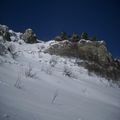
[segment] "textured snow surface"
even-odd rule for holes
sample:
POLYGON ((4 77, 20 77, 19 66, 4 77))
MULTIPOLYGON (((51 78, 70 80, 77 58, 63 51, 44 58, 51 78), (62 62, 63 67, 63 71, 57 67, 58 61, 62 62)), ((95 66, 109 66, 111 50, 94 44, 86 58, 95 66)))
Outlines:
POLYGON ((52 41, 47 43, 29 44, 25 44, 19 45, 18 43, 14 43, 16 48, 16 52, 18 52, 18 56, 15 60, 11 58, 11 55, 9 54, 5 56, 0 56, 0 120, 120 120, 120 89, 115 86, 111 87, 109 82, 102 78, 98 77, 94 75, 88 75, 88 71, 82 67, 75 65, 75 59, 64 58, 57 56, 52 56, 43 52, 45 48, 49 46, 52 41), (65 68, 71 75, 70 77, 65 74, 65 68))

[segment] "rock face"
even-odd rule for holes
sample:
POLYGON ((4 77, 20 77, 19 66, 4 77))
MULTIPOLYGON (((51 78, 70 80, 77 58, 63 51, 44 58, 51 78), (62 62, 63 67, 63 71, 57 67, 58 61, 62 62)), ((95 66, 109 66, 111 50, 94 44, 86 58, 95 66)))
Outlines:
POLYGON ((55 43, 49 47, 46 51, 47 52, 51 54, 62 55, 60 56, 74 57, 78 59, 81 59, 85 61, 81 62, 76 63, 83 66, 89 70, 89 72, 93 72, 108 79, 119 80, 120 80, 120 63, 119 61, 115 61, 112 56, 109 52, 104 41, 93 41, 81 39, 79 42, 71 42, 67 40, 63 41, 60 41, 55 43))
POLYGON ((9 28, 5 25, 0 25, 0 36, 2 36, 4 40, 11 41, 9 32, 9 28))
POLYGON ((105 42, 101 41, 87 41, 87 42, 84 40, 80 40, 80 42, 78 44, 78 49, 77 47, 78 51, 79 57, 87 60, 96 62, 103 65, 106 64, 108 64, 113 61, 112 55, 111 55, 107 49, 105 42))
POLYGON ((62 56, 66 56, 75 57, 90 61, 94 61, 101 64, 108 64, 108 63, 113 61, 112 55, 108 52, 105 42, 101 41, 87 41, 83 39, 78 42, 71 42, 67 40, 59 42, 54 43, 56 44, 51 45, 49 49, 47 51, 51 54, 57 54, 62 56))
POLYGON ((23 40, 27 43, 32 43, 30 44, 34 43, 37 43, 37 41, 38 43, 37 38, 32 29, 29 29, 25 30, 25 32, 22 37, 23 40))

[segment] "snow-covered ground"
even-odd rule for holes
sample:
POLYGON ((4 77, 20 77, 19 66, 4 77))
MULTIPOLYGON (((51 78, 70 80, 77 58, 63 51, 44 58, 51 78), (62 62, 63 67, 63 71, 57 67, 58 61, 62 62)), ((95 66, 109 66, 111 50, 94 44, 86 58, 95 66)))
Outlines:
POLYGON ((109 83, 105 79, 98 77, 94 75, 89 75, 87 70, 82 67, 75 65, 75 59, 63 58, 58 56, 50 55, 46 53, 42 52, 48 46, 50 42, 48 43, 26 44, 24 43, 21 45, 16 42, 13 42, 16 51, 18 55, 14 60, 9 53, 5 56, 0 56, 0 120, 120 120, 120 88, 116 87, 111 87, 109 83))

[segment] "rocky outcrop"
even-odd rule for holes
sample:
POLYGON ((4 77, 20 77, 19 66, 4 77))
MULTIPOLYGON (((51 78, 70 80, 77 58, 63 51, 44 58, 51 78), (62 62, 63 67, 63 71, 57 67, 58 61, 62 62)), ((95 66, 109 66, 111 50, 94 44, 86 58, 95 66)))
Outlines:
POLYGON ((112 55, 110 53, 107 49, 106 45, 104 41, 90 41, 80 40, 79 44, 78 42, 78 48, 77 46, 79 57, 86 60, 91 61, 97 62, 99 64, 103 65, 108 64, 113 61, 112 55))
POLYGON ((5 25, 0 25, 0 36, 2 36, 4 40, 9 41, 11 41, 9 32, 9 28, 5 25))
POLYGON ((81 63, 76 63, 83 66, 89 70, 91 72, 97 73, 96 74, 101 76, 107 78, 107 79, 120 80, 120 63, 119 61, 115 61, 112 56, 108 50, 105 42, 103 41, 93 41, 81 39, 79 42, 71 42, 67 40, 63 41, 55 42, 55 43, 50 45, 50 47, 44 52, 47 52, 51 54, 55 54, 57 55, 70 57, 74 57, 78 59, 82 59, 85 60, 81 63))
POLYGON ((34 33, 32 29, 28 29, 26 30, 25 31, 25 32, 22 37, 23 40, 27 43, 32 43, 30 44, 34 43, 37 43, 38 42, 37 39, 36 34, 34 33))
POLYGON ((90 61, 94 61, 101 64, 108 64, 108 63, 113 61, 112 55, 108 52, 105 42, 101 41, 91 41, 82 39, 78 42, 71 42, 67 40, 59 42, 57 42, 52 45, 51 45, 47 51, 48 52, 51 54, 55 54, 63 56, 68 56, 75 57, 90 61))

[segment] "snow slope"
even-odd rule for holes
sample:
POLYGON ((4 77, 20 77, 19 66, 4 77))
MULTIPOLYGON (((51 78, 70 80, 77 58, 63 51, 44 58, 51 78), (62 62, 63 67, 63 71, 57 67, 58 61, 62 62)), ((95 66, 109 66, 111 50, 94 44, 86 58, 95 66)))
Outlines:
POLYGON ((111 87, 109 82, 102 78, 98 77, 94 75, 88 75, 88 71, 82 67, 78 67, 75 63, 75 59, 64 58, 57 56, 52 56, 43 52, 45 48, 49 46, 50 42, 46 43, 28 44, 23 43, 22 46, 16 42, 11 43, 15 45, 16 49, 15 49, 18 54, 17 58, 14 60, 9 53, 5 56, 0 56, 0 62, 1 60, 0 69, 0 120, 120 120, 120 89, 115 86, 111 87), (66 71, 71 75, 70 77, 66 75, 66 71))

